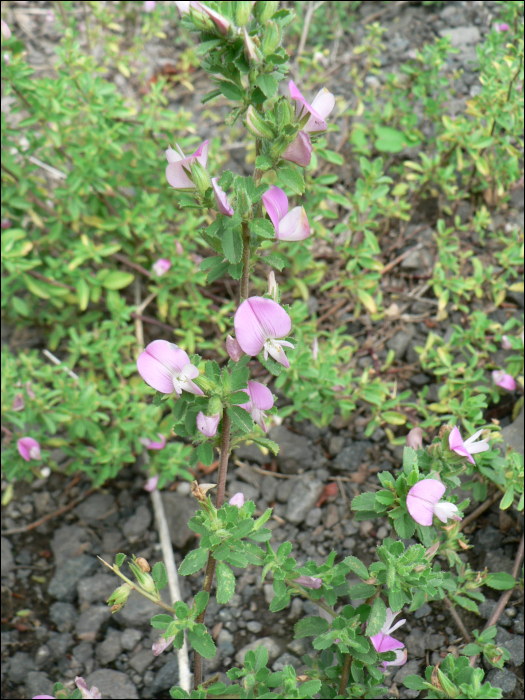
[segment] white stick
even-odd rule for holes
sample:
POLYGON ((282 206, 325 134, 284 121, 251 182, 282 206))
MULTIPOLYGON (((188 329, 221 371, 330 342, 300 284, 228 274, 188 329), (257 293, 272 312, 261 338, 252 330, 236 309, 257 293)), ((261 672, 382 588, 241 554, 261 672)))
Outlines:
MULTIPOLYGON (((169 531, 164 510, 160 492, 155 488, 151 493, 151 497, 155 514, 161 544, 163 560, 166 568, 172 606, 181 599, 181 595, 178 578, 169 531)), ((192 682, 188 654, 188 649, 185 634, 183 645, 177 652, 179 671, 179 684, 186 692, 190 693, 192 682)))
POLYGON ((46 349, 42 350, 43 354, 55 364, 63 367, 63 368, 70 377, 77 381, 79 380, 79 376, 72 371, 65 365, 55 356, 51 352, 46 349))

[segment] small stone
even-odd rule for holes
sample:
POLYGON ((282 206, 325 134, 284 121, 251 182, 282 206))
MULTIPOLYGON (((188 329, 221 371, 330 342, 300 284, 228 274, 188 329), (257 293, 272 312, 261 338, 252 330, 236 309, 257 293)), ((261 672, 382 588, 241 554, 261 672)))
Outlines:
MULTIPOLYGON (((259 622, 255 620, 250 620, 249 622, 248 620, 246 627, 249 632, 256 634, 260 633, 262 629, 262 624, 259 622)), ((273 592, 273 588, 272 586, 272 590, 273 592)))
POLYGON ((75 633, 78 638, 82 640, 91 642, 95 641, 97 635, 103 623, 111 617, 111 611, 107 605, 93 605, 82 613, 77 622, 75 629, 75 633))
POLYGON ((346 555, 351 554, 355 548, 356 544, 355 539, 351 537, 348 537, 344 539, 343 544, 343 553, 346 555))
POLYGON ((120 672, 108 669, 100 669, 90 674, 85 680, 88 688, 94 686, 98 688, 102 696, 100 697, 118 700, 125 698, 128 700, 134 700, 139 698, 136 687, 125 673, 120 672))
POLYGON ((360 533, 362 537, 364 537, 368 536, 375 527, 374 521, 366 520, 360 523, 360 533))
POLYGON ((75 507, 74 511, 78 518, 83 521, 88 525, 96 525, 103 521, 110 511, 114 509, 115 505, 115 497, 108 493, 95 493, 77 506, 75 507))
POLYGON ((412 675, 419 675, 420 672, 421 662, 414 659, 411 659, 398 670, 393 679, 398 686, 402 684, 407 676, 412 675))
POLYGON ((106 601, 114 590, 119 587, 119 582, 114 575, 100 573, 88 578, 82 578, 77 585, 80 605, 85 606, 97 602, 106 601))
MULTIPOLYGON (((135 591, 132 590, 124 607, 112 615, 121 626, 145 627, 150 628, 150 619, 158 613, 159 607, 135 591)), ((159 592, 163 601, 169 604, 169 589, 166 587, 159 592)))
POLYGON ((322 508, 312 508, 306 517, 305 522, 306 526, 309 528, 315 529, 319 524, 321 520, 322 514, 322 508))
POLYGON ((57 568, 48 588, 48 594, 60 601, 69 602, 74 602, 77 596, 77 584, 80 579, 90 574, 98 567, 99 563, 95 558, 86 555, 82 555, 72 559, 68 560, 57 568))
POLYGON ((59 661, 65 657, 69 650, 74 644, 74 639, 71 633, 61 633, 51 632, 47 641, 47 645, 54 659, 59 661))
POLYGON ((123 527, 123 533, 130 543, 134 543, 143 538, 151 522, 151 513, 148 507, 144 505, 140 505, 135 512, 126 522, 123 527))
POLYGON ((51 649, 45 644, 38 648, 35 657, 35 665, 37 669, 39 669, 46 665, 52 657, 51 649))
POLYGON ((289 653, 286 652, 276 659, 272 666, 273 672, 278 672, 283 670, 285 666, 289 665, 296 669, 302 664, 301 660, 289 653))
POLYGON ((308 652, 309 643, 306 638, 293 639, 287 646, 287 650, 288 648, 295 656, 301 657, 308 652))
POLYGON ((71 603, 56 602, 51 605, 49 609, 49 616, 56 626, 59 632, 68 632, 72 631, 78 618, 78 613, 75 607, 71 603))
POLYGON ((263 587, 264 594, 266 602, 269 605, 275 596, 275 593, 272 584, 264 584, 263 587))
POLYGON ((439 650, 445 643, 445 636, 442 634, 430 634, 426 636, 425 644, 425 648, 431 650, 439 650))
POLYGON ((171 492, 167 493, 163 491, 161 495, 172 542, 176 549, 181 550, 196 535, 188 526, 189 519, 193 517, 197 508, 195 500, 188 496, 182 495, 176 492, 171 492))
POLYGON ((366 440, 364 441, 354 441, 349 447, 345 447, 332 462, 331 466, 335 469, 349 471, 357 471, 360 465, 368 459, 368 450, 373 447, 373 442, 366 440))
POLYGON ((73 648, 72 653, 75 659, 81 664, 85 667, 92 661, 93 657, 93 644, 87 641, 83 641, 77 645, 73 648))
POLYGON ((463 48, 469 45, 475 45, 479 43, 481 37, 478 29, 474 26, 462 26, 460 27, 450 28, 439 30, 439 34, 443 37, 447 36, 450 38, 451 46, 454 48, 463 48))
POLYGON ((386 344, 388 349, 392 349, 394 352, 397 360, 402 360, 415 333, 414 327, 411 327, 411 331, 403 330, 398 331, 386 344))
POLYGON ((277 460, 282 472, 286 474, 297 474, 300 470, 320 468, 326 465, 326 458, 321 453, 318 447, 314 446, 308 438, 291 432, 283 425, 271 428, 269 434, 270 438, 279 444, 279 452, 277 456, 277 460))
POLYGON ((339 515, 338 510, 336 505, 332 503, 332 504, 328 505, 325 526, 326 530, 330 530, 339 520, 339 515))
POLYGON ((86 546, 90 544, 90 536, 85 528, 75 525, 65 525, 54 531, 51 543, 51 548, 53 552, 55 565, 57 568, 74 558, 78 558, 86 550, 86 546))
POLYGON ((294 597, 292 600, 290 613, 288 615, 288 619, 293 620, 298 619, 302 615, 303 611, 303 604, 301 599, 294 597))
POLYGON ((270 662, 274 661, 280 654, 280 645, 271 637, 263 637, 241 648, 235 656, 235 660, 238 665, 242 667, 247 652, 251 650, 255 650, 260 646, 264 646, 268 651, 268 657, 270 662))
POLYGON ((331 456, 333 457, 337 455, 341 452, 344 447, 345 442, 345 438, 341 436, 334 436, 330 439, 328 448, 331 456))
POLYGON ((512 635, 510 639, 502 643, 501 647, 502 646, 510 652, 511 656, 510 661, 514 666, 518 666, 524 663, 524 637, 520 635, 512 635))
POLYGON ((49 679, 46 673, 37 671, 31 671, 24 677, 25 683, 25 691, 23 697, 32 698, 38 695, 48 695, 52 696, 54 683, 49 679))
POLYGON ((9 660, 8 679, 14 683, 19 684, 25 680, 29 672, 35 671, 36 666, 30 654, 25 652, 16 652, 9 660))
POLYGON ((132 628, 128 628, 123 631, 121 638, 121 642, 123 650, 133 650, 137 645, 142 638, 142 634, 139 630, 132 628))
POLYGON ((323 489, 323 483, 311 475, 306 474, 296 481, 295 487, 290 496, 286 511, 286 520, 295 525, 300 524, 306 517, 308 513, 315 505, 323 489))
POLYGON ((523 428, 525 415, 524 412, 524 407, 522 406, 520 413, 516 419, 509 425, 503 428, 501 432, 504 441, 501 448, 502 451, 506 452, 507 447, 510 446, 523 456, 524 454, 524 433, 523 428))
POLYGON ((420 628, 414 628, 410 633, 404 640, 409 656, 424 657, 425 655, 425 640, 423 630, 420 628))
POLYGON ((142 675, 155 659, 155 657, 150 649, 141 649, 135 654, 131 657, 129 661, 129 665, 138 673, 142 675))
POLYGON ((96 656, 102 665, 107 665, 116 659, 122 653, 121 634, 119 631, 110 628, 107 632, 106 637, 103 642, 98 645, 96 649, 96 656))
POLYGON ((387 527, 386 526, 382 526, 377 530, 376 534, 376 538, 382 540, 387 537, 389 532, 387 527))
POLYGON ((273 503, 275 500, 279 485, 279 480, 272 476, 265 476, 262 480, 261 493, 263 497, 267 503, 273 503))
POLYGON ((513 692, 516 686, 517 680, 516 675, 507 669, 493 669, 487 674, 486 679, 492 687, 500 688, 504 696, 505 697, 509 697, 513 692))
POLYGON ((432 612, 432 608, 426 603, 425 603, 415 612, 414 616, 416 619, 420 619, 427 616, 428 615, 432 612))
POLYGON ((9 540, 5 537, 1 537, 1 576, 3 577, 8 575, 12 569, 14 565, 14 560, 12 552, 12 546, 9 540))
POLYGON ((245 500, 257 501, 259 497, 259 489, 251 484, 246 483, 242 481, 235 480, 230 482, 228 487, 228 491, 233 495, 237 493, 243 493, 245 500))
POLYGON ((244 444, 235 448, 235 453, 238 459, 250 463, 255 463, 260 465, 264 465, 272 460, 268 455, 264 455, 262 451, 259 448, 257 444, 253 443, 249 445, 244 444))
POLYGON ((179 678, 178 661, 176 653, 168 655, 164 664, 155 675, 151 688, 153 693, 159 693, 170 688, 178 683, 179 678))

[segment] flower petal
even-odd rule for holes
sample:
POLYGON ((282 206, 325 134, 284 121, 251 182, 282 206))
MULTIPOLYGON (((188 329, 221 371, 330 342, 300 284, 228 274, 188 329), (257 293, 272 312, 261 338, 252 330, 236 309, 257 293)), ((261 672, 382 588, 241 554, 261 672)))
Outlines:
POLYGON ((157 487, 158 482, 159 480, 159 476, 158 474, 154 476, 153 476, 148 479, 144 485, 143 489, 149 492, 153 492, 157 487))
POLYGON ((20 455, 24 460, 29 462, 33 459, 37 460, 41 459, 40 450, 40 446, 38 442, 32 437, 27 436, 22 438, 17 441, 17 447, 20 455))
POLYGON ((432 525, 433 511, 434 506, 440 499, 446 491, 445 485, 434 479, 425 479, 414 485, 410 490, 407 496, 406 502, 407 508, 412 518, 421 525, 426 526, 432 525))
POLYGON ((154 441, 148 438, 140 438, 140 442, 148 449, 153 449, 158 450, 163 449, 166 445, 166 440, 165 436, 160 433, 157 434, 161 441, 154 441))
POLYGON ((266 341, 271 338, 282 338, 287 336, 291 329, 291 318, 282 307, 272 300, 259 297, 251 297, 243 302, 239 307, 234 318, 234 324, 237 341, 244 352, 249 355, 255 356, 262 350, 266 341))
POLYGON ((148 385, 163 393, 171 394, 174 389, 173 378, 181 372, 183 367, 189 363, 189 358, 186 352, 181 349, 176 345, 165 340, 155 340, 147 346, 145 350, 141 353, 137 361, 137 368, 140 375, 148 385))
POLYGON ((379 653, 390 651, 403 648, 404 646, 403 642, 399 641, 392 637, 379 632, 378 634, 370 638, 375 649, 379 653))
POLYGON ((459 430, 456 425, 452 430, 449 435, 449 446, 451 450, 456 451, 460 448, 463 448, 464 443, 459 430))
POLYGON ((289 368, 289 362, 283 349, 280 344, 272 344, 266 343, 265 347, 272 358, 281 364, 286 368, 289 368))
POLYGON ((302 575, 297 578, 292 582, 307 588, 318 590, 322 585, 322 579, 315 577, 306 575, 302 575))
POLYGON ((417 427, 410 430, 406 437, 406 444, 407 446, 417 450, 422 448, 423 444, 422 440, 424 431, 421 427, 417 427))
POLYGON ((508 391, 514 391, 516 388, 516 383, 514 379, 511 375, 507 373, 503 370, 496 370, 492 372, 493 381, 496 385, 508 391))
POLYGON ((198 413, 196 421, 197 428, 201 433, 207 437, 212 437, 216 434, 221 415, 220 412, 217 413, 212 416, 206 416, 202 411, 198 413))
POLYGON ((229 335, 228 334, 226 341, 226 348, 229 356, 234 362, 238 362, 241 358, 244 353, 243 353, 242 349, 236 339, 229 335))
POLYGON ((306 167, 310 164, 313 148, 310 137, 305 131, 299 131, 296 138, 294 140, 286 149, 282 156, 283 159, 293 162, 303 167, 306 167))
POLYGON ((152 645, 152 651, 155 656, 159 656, 173 641, 175 639, 175 635, 166 639, 160 636, 159 640, 152 645))
POLYGON ((274 402, 273 394, 270 389, 262 383, 249 380, 248 383, 248 392, 252 405, 259 410, 269 410, 273 408, 274 402))
POLYGON ((484 440, 468 445, 466 448, 470 455, 471 455, 486 451, 490 449, 490 445, 485 441, 484 440))
POLYGON ((333 110, 335 105, 335 98, 333 94, 329 92, 326 88, 322 88, 313 101, 311 106, 323 120, 328 117, 333 110))
POLYGON ((240 508, 244 505, 245 501, 244 495, 242 492, 238 492, 229 500, 229 504, 237 507, 240 508))
POLYGON ((272 186, 269 190, 262 195, 262 201, 276 232, 276 236, 278 239, 279 229, 280 227, 279 222, 288 213, 288 199, 284 191, 280 188, 276 186, 272 186))
POLYGON ((437 503, 434 507, 434 513, 438 518, 441 522, 446 523, 448 519, 452 519, 458 521, 462 520, 458 513, 458 509, 456 505, 449 502, 444 501, 437 503))
POLYGON ((295 207, 280 221, 279 228, 277 235, 278 240, 289 241, 296 241, 303 240, 308 237, 310 229, 309 223, 305 209, 302 207, 295 207))
POLYGON ((216 177, 211 179, 212 186, 214 193, 217 206, 217 210, 224 215, 231 216, 235 213, 233 209, 228 202, 226 194, 223 189, 219 186, 218 181, 219 178, 216 177))

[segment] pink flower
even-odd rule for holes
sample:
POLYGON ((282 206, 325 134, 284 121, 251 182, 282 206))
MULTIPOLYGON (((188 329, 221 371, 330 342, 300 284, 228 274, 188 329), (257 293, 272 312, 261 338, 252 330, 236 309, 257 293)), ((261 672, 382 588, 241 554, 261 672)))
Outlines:
POLYGON ((164 275, 170 269, 172 264, 169 260, 161 258, 154 263, 152 267, 153 272, 159 277, 164 275))
POLYGON ((288 199, 284 191, 278 187, 272 186, 262 197, 262 201, 275 229, 276 237, 277 240, 291 241, 298 241, 307 238, 309 234, 309 222, 304 208, 298 206, 289 211, 288 199))
POLYGON ((482 432, 482 430, 478 431, 464 442, 461 437, 459 429, 455 426, 449 434, 449 446, 451 450, 465 457, 473 464, 476 464, 472 456, 474 454, 486 451, 491 448, 485 440, 475 442, 482 432))
POLYGON ((289 363, 282 346, 294 348, 291 343, 280 339, 286 337, 291 329, 291 319, 287 312, 273 300, 260 297, 251 297, 243 302, 238 308, 234 318, 234 325, 237 340, 241 348, 247 355, 256 356, 263 350, 265 359, 270 355, 278 362, 288 369, 289 363))
POLYGON ((393 661, 387 661, 383 662, 383 669, 390 665, 395 666, 403 665, 407 659, 407 652, 402 642, 389 635, 407 621, 404 619, 399 621, 393 626, 392 622, 399 613, 394 614, 390 608, 386 608, 386 621, 379 633, 370 638, 377 653, 383 653, 389 651, 395 651, 397 658, 393 661))
POLYGON ((214 10, 208 7, 202 2, 192 2, 190 6, 198 8, 201 11, 208 15, 214 24, 217 29, 222 35, 226 36, 231 26, 231 24, 228 19, 214 10))
POLYGON ((410 430, 406 437, 406 445, 415 449, 420 449, 424 446, 422 440, 424 431, 419 426, 410 430))
POLYGON ((244 494, 242 492, 238 492, 229 500, 229 504, 237 507, 241 509, 245 502, 244 494))
POLYGON ((17 441, 17 445, 19 453, 25 461, 37 460, 41 460, 40 446, 38 442, 34 439, 30 437, 23 437, 17 441))
POLYGON ((292 581, 295 583, 307 588, 315 589, 316 590, 322 587, 322 580, 323 579, 305 575, 302 575, 292 581))
POLYGON ((159 443, 148 438, 140 438, 138 441, 148 449, 161 450, 166 446, 166 440, 165 436, 160 433, 156 433, 160 439, 159 443))
POLYGON ((137 361, 138 372, 147 384, 161 393, 171 394, 174 390, 179 397, 183 390, 193 394, 202 396, 203 392, 192 380, 199 376, 199 369, 191 364, 188 354, 176 345, 165 340, 155 340, 149 344, 139 357, 137 361))
POLYGON ((311 105, 307 103, 305 99, 298 89, 293 81, 289 81, 290 98, 296 103, 296 117, 297 121, 302 121, 308 113, 310 116, 306 124, 302 130, 308 133, 318 133, 326 131, 327 125, 325 118, 329 116, 335 105, 335 98, 326 88, 322 88, 317 95, 311 105))
POLYGON ((208 154, 209 143, 206 139, 191 156, 186 157, 178 145, 176 145, 178 152, 170 147, 165 151, 168 162, 166 169, 166 178, 170 186, 176 189, 184 190, 188 189, 195 190, 195 185, 188 176, 188 172, 191 172, 190 168, 191 162, 197 161, 206 169, 208 154))
POLYGON ((155 476, 150 477, 146 482, 143 488, 148 492, 152 492, 156 490, 159 479, 159 475, 155 475, 155 476))
POLYGON ((299 131, 293 142, 287 147, 282 156, 283 159, 293 162, 303 167, 306 167, 310 164, 313 148, 310 137, 305 131, 299 131))
POLYGON ((201 433, 207 437, 212 437, 216 434, 218 426, 221 416, 220 411, 211 416, 206 416, 202 411, 198 413, 196 421, 197 428, 201 433))
POLYGON ((273 407, 274 401, 272 393, 264 384, 253 381, 248 381, 248 385, 247 390, 243 390, 249 395, 250 399, 246 404, 241 404, 239 406, 249 412, 255 423, 261 427, 264 432, 267 431, 264 411, 269 410, 273 407))
POLYGON ((234 362, 238 362, 241 358, 244 353, 243 352, 237 340, 230 335, 228 335, 226 341, 226 348, 229 356, 234 362))
POLYGON ((148 13, 149 13, 153 12, 156 8, 156 1, 154 0, 146 0, 144 3, 144 11, 148 13))
POLYGON ((176 0, 175 4, 176 4, 178 10, 181 16, 190 12, 190 6, 194 3, 189 0, 176 0))
POLYGON ((155 656, 159 656, 167 647, 171 645, 176 636, 172 636, 167 639, 160 637, 158 641, 152 645, 152 651, 155 656))
POLYGON ((83 699, 88 700, 101 700, 101 694, 99 690, 94 685, 88 691, 86 681, 81 677, 76 677, 75 680, 77 687, 80 691, 83 699))
POLYGON ((25 405, 24 397, 22 393, 17 393, 14 398, 12 406, 12 410, 16 412, 24 409, 25 405))
POLYGON ((55 21, 55 14, 53 10, 48 10, 46 14, 46 22, 48 22, 50 23, 55 21))
POLYGON ((501 344, 501 348, 505 350, 512 350, 512 346, 508 338, 508 336, 504 335, 503 334, 501 344))
POLYGON ((510 30, 510 26, 507 23, 504 22, 500 23, 495 23, 493 26, 496 32, 505 32, 510 30))
POLYGON ((245 51, 248 61, 252 61, 260 64, 260 59, 257 53, 256 47, 253 41, 249 35, 245 27, 243 27, 243 35, 245 51))
POLYGON ((514 379, 511 375, 507 373, 503 370, 494 370, 492 373, 492 377, 494 382, 497 386, 502 388, 508 391, 514 391, 516 388, 516 383, 514 379))
POLYGON ((7 24, 4 20, 1 20, 1 34, 3 39, 7 40, 11 38, 12 34, 11 30, 7 24))
POLYGON ((212 186, 214 193, 217 206, 217 210, 223 215, 232 216, 234 212, 233 208, 229 205, 226 194, 223 189, 219 186, 218 181, 219 178, 216 177, 211 179, 212 186))
POLYGON ((407 496, 406 501, 407 508, 412 518, 421 525, 426 526, 432 526, 433 515, 437 516, 439 520, 445 523, 450 519, 460 521, 461 517, 457 515, 458 509, 454 504, 447 502, 439 502, 446 490, 445 485, 435 479, 424 479, 413 486, 410 490, 407 496))

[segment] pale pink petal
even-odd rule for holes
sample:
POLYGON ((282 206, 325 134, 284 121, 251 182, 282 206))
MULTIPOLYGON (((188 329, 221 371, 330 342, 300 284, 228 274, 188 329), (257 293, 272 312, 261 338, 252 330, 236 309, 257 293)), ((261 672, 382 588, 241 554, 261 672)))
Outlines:
POLYGON ((505 350, 512 350, 512 346, 508 338, 508 336, 504 335, 503 334, 501 344, 501 348, 505 350))
POLYGON ((1 33, 2 37, 6 40, 10 39, 12 35, 12 33, 9 27, 5 21, 1 19, 1 33))
POLYGON ((457 506, 449 502, 438 502, 434 507, 434 513, 438 518, 441 522, 446 523, 448 519, 452 519, 457 521, 461 521, 462 519, 459 515, 457 506))
POLYGON ((204 141, 190 158, 196 158, 199 163, 206 169, 207 164, 209 145, 209 140, 204 141))
POLYGON ((292 581, 295 583, 307 588, 318 590, 322 585, 322 579, 306 575, 302 575, 292 581))
POLYGON ((290 98, 296 102, 296 116, 298 120, 301 120, 307 112, 311 115, 304 129, 304 131, 311 133, 326 131, 327 125, 322 116, 314 109, 312 105, 308 104, 303 96, 298 89, 293 81, 289 81, 290 98))
POLYGON ((78 689, 80 690, 83 700, 101 700, 101 693, 97 687, 93 686, 88 690, 87 685, 85 681, 82 677, 76 677, 75 680, 78 689))
POLYGON ((34 399, 36 398, 36 396, 34 392, 31 388, 31 382, 29 381, 27 381, 24 386, 29 397, 29 398, 34 399))
POLYGON ((326 88, 322 88, 313 101, 311 106, 323 120, 330 115, 335 105, 335 98, 333 94, 329 92, 326 88))
POLYGON ((145 484, 143 488, 148 492, 153 492, 157 487, 159 479, 159 475, 155 475, 155 476, 150 477, 145 484))
POLYGON ((274 399, 272 393, 268 387, 261 383, 249 380, 248 383, 248 393, 254 407, 260 410, 270 410, 274 404, 274 399))
MULTIPOLYGON (((186 171, 190 170, 191 163, 196 159, 205 169, 207 162, 209 142, 205 140, 193 154, 187 157, 181 157, 174 150, 170 148, 166 150, 166 156, 169 163, 166 169, 166 177, 169 184, 176 189, 195 189, 195 185, 190 179, 186 171)), ((179 148, 181 156, 183 155, 179 148)))
POLYGON ((400 650, 395 650, 396 657, 394 661, 383 662, 383 670, 388 666, 400 666, 405 664, 407 660, 407 648, 400 650))
POLYGON ((280 221, 277 236, 278 240, 289 241, 296 241, 303 240, 308 237, 310 229, 309 223, 305 209, 302 207, 295 207, 280 221))
POLYGON ((379 653, 383 653, 389 651, 393 651, 397 649, 401 649, 404 647, 404 643, 388 635, 385 635, 382 631, 377 634, 370 638, 375 649, 379 653))
POLYGON ((19 393, 17 393, 13 400, 12 409, 15 413, 16 412, 23 410, 25 406, 25 402, 23 394, 19 393))
POLYGON ((179 375, 178 380, 180 388, 190 393, 201 396, 204 395, 202 391, 192 380, 200 375, 198 368, 190 363, 188 363, 183 368, 179 375))
POLYGON ((406 621, 406 619, 399 620, 396 624, 392 624, 395 619, 400 613, 394 613, 388 606, 386 609, 386 616, 385 623, 381 630, 385 635, 388 635, 403 625, 406 621))
POLYGON ((264 412, 256 408, 252 407, 249 411, 252 418, 255 423, 265 432, 267 432, 267 429, 265 421, 265 417, 266 417, 264 412))
POLYGON ((229 501, 229 504, 237 507, 240 508, 244 505, 245 501, 244 495, 242 492, 238 492, 240 493, 236 493, 229 501))
POLYGON ((310 137, 305 131, 299 131, 295 139, 286 149, 282 156, 283 159, 293 162, 303 167, 307 167, 310 164, 313 148, 310 137))
POLYGON ((148 385, 163 393, 171 394, 174 390, 174 386, 173 379, 182 372, 183 367, 189 363, 189 358, 187 353, 174 344, 164 340, 155 340, 146 347, 137 360, 137 368, 140 375, 148 385))
POLYGON ((155 0, 145 0, 144 5, 144 11, 148 13, 150 13, 154 11, 156 7, 156 3, 155 0))
POLYGON ((199 2, 195 2, 194 5, 198 7, 198 9, 207 14, 213 22, 218 30, 222 35, 226 36, 231 26, 231 24, 227 18, 220 14, 203 3, 199 2))
POLYGON ((181 16, 185 14, 189 13, 191 4, 190 0, 176 0, 175 3, 179 12, 181 16))
POLYGON ((157 434, 161 441, 154 441, 148 438, 140 438, 140 442, 148 449, 160 450, 164 448, 166 444, 166 439, 164 435, 159 433, 157 434))
POLYGON ((236 313, 234 319, 234 324, 237 340, 242 350, 247 354, 253 356, 257 355, 263 349, 267 336, 263 327, 252 307, 253 300, 259 298, 253 297, 241 303, 236 313))
POLYGON ((472 443, 476 441, 482 433, 484 431, 481 429, 477 431, 471 436, 464 441, 464 446, 468 447, 472 443))
POLYGON ((410 430, 406 437, 406 444, 407 446, 417 450, 422 448, 423 444, 422 440, 424 431, 419 426, 410 430))
POLYGON ((446 488, 444 484, 434 479, 425 479, 414 485, 410 490, 407 496, 406 502, 407 508, 412 518, 421 525, 426 526, 432 525, 433 511, 434 505, 438 502, 445 492, 446 488))
POLYGON ((262 199, 265 208, 276 231, 276 235, 278 238, 280 220, 288 213, 288 199, 284 191, 280 188, 276 186, 272 186, 268 191, 263 194, 262 199))
POLYGON ((196 421, 197 428, 201 433, 207 437, 212 437, 216 434, 218 426, 221 416, 220 412, 219 412, 212 416, 206 416, 202 411, 198 413, 196 421))
POLYGON ((317 337, 314 337, 314 339, 312 343, 312 356, 315 362, 317 360, 319 348, 318 341, 317 337))
POLYGON ((484 452, 490 449, 490 445, 484 440, 467 446, 466 448, 470 455, 479 453, 484 452))
POLYGON ((172 264, 169 260, 165 259, 159 259, 153 264, 152 269, 155 273, 159 277, 165 274, 170 269, 172 264))
POLYGON ((155 656, 159 656, 167 647, 171 645, 176 636, 172 636, 167 639, 161 637, 157 642, 152 645, 152 651, 155 656))
POLYGON ((290 365, 285 353, 280 344, 276 345, 268 345, 265 349, 271 357, 286 368, 289 368, 290 365))
POLYGON ((55 698, 54 696, 44 695, 40 695, 38 696, 33 696, 32 700, 55 700, 55 698))
POLYGON ((24 460, 30 462, 32 459, 37 460, 41 459, 40 446, 38 442, 34 439, 30 437, 23 437, 17 441, 17 445, 19 453, 24 460))
POLYGON ((186 159, 179 146, 177 144, 178 152, 170 147, 166 149, 165 153, 168 163, 176 163, 186 159))
POLYGON ((229 335, 228 334, 226 341, 226 348, 229 356, 234 362, 238 362, 241 358, 244 353, 243 353, 242 349, 236 339, 229 335))
POLYGON ((449 446, 451 450, 456 451, 460 448, 464 448, 464 443, 459 430, 456 425, 452 430, 449 435, 449 446))
POLYGON ((516 383, 514 379, 511 375, 507 373, 503 370, 494 370, 492 373, 492 377, 495 384, 500 387, 508 391, 514 391, 516 388, 516 383))
POLYGON ((217 206, 217 210, 224 215, 231 216, 235 213, 233 209, 228 202, 226 194, 223 189, 219 186, 218 181, 219 178, 216 177, 211 179, 212 186, 214 193, 217 206))

